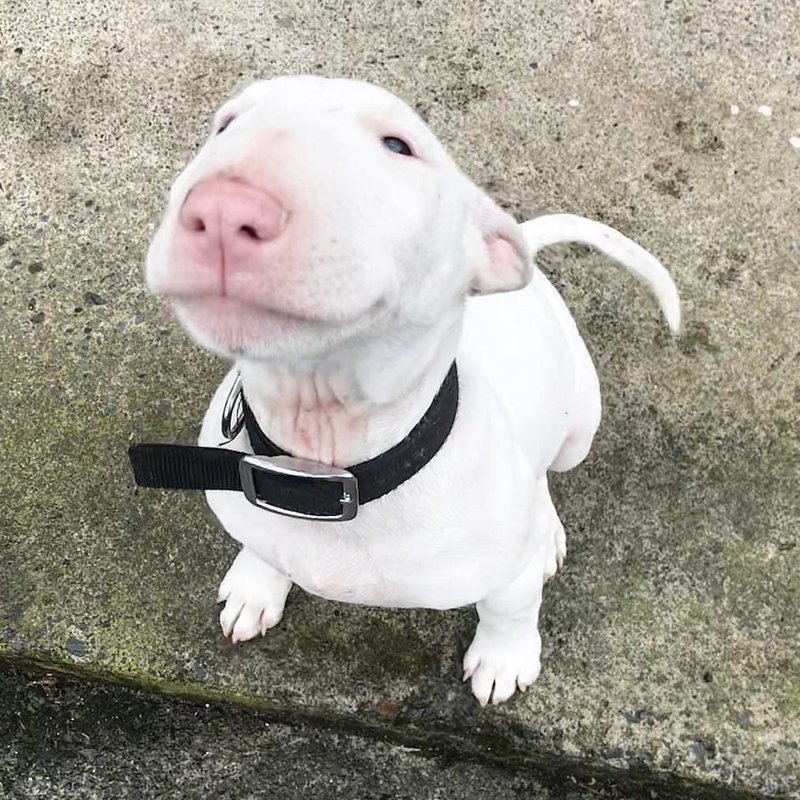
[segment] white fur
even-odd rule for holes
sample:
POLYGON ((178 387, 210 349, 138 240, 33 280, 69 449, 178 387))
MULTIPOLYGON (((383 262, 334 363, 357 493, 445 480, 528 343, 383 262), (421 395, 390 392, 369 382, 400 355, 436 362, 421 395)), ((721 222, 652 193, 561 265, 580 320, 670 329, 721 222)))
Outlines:
POLYGON ((344 466, 370 458, 399 442, 424 414, 455 357, 459 368, 459 409, 451 435, 431 463, 392 493, 361 507, 353 522, 327 523, 289 519, 254 508, 239 492, 207 492, 208 502, 229 534, 244 546, 220 587, 222 630, 238 641, 260 635, 279 621, 291 582, 324 598, 371 605, 446 609, 476 603, 480 621, 463 668, 480 703, 503 701, 535 680, 539 672, 538 612, 543 584, 561 564, 566 552, 564 532, 548 490, 546 471, 572 469, 587 455, 600 418, 600 391, 592 361, 562 299, 532 261, 531 253, 559 241, 585 242, 613 257, 652 289, 673 331, 681 325, 678 295, 668 273, 650 254, 607 226, 571 215, 545 215, 519 226, 461 174, 424 123, 391 94, 366 84, 310 78, 283 78, 255 84, 221 110, 217 120, 240 113, 224 134, 212 137, 173 187, 167 214, 148 255, 147 279, 152 289, 171 298, 184 325, 201 344, 237 362, 214 395, 203 423, 199 444, 250 451, 245 435, 221 445, 220 418, 235 372, 241 370, 246 394, 265 433, 294 454, 344 466), (216 296, 214 264, 192 264, 176 232, 178 211, 194 185, 215 174, 234 174, 272 192, 290 211, 286 235, 258 253, 258 270, 236 268, 229 277, 230 298, 216 296), (380 144, 383 135, 409 138, 419 159, 391 153, 380 144), (518 290, 469 300, 469 295, 518 290))

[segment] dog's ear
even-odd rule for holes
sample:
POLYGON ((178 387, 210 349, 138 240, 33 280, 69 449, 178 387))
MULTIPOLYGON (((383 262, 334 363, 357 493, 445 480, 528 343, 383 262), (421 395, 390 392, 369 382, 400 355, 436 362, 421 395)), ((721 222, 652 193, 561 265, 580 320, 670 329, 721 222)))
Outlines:
POLYGON ((487 294, 517 290, 527 285, 533 274, 533 259, 520 227, 511 215, 502 210, 491 198, 473 185, 468 210, 466 238, 468 264, 471 272, 469 287, 470 295, 487 294))

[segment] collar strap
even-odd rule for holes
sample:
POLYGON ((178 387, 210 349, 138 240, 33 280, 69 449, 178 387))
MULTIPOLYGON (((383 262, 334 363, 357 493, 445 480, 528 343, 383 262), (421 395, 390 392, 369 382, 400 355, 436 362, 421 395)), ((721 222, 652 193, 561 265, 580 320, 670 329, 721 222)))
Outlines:
POLYGON ((307 519, 339 521, 354 518, 359 506, 391 492, 422 469, 437 453, 448 437, 455 419, 458 403, 458 382, 456 365, 454 364, 428 410, 406 438, 389 450, 365 462, 343 469, 292 457, 268 439, 259 426, 252 411, 242 395, 242 410, 245 427, 254 455, 225 449, 161 444, 135 445, 128 450, 137 485, 152 488, 242 491, 250 502, 261 508, 285 515, 307 519))

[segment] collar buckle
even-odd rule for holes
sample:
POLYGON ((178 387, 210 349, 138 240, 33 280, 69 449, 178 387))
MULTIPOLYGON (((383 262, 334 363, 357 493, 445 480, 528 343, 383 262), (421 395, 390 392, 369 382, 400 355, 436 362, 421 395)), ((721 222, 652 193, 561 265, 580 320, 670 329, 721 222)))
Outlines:
POLYGON ((223 408, 221 424, 222 433, 228 443, 234 440, 245 425, 244 413, 242 381, 241 374, 237 373, 235 379, 224 404, 223 408))
POLYGON ((318 521, 345 521, 353 519, 357 513, 359 503, 358 482, 355 476, 349 471, 309 460, 286 456, 271 456, 245 455, 239 462, 239 472, 243 491, 248 501, 259 508, 290 517, 318 521), (266 474, 284 483, 315 484, 321 487, 339 483, 341 490, 341 495, 338 501, 341 505, 340 513, 328 514, 320 514, 276 505, 259 496, 256 485, 256 477, 258 473, 266 474))

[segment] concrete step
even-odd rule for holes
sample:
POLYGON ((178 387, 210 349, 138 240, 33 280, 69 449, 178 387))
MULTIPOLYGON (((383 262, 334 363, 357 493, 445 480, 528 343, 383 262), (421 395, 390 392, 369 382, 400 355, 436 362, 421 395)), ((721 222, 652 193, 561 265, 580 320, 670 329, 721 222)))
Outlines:
POLYGON ((0 477, 0 655, 7 664, 42 668, 208 702, 232 703, 295 721, 501 763, 687 796, 745 791, 800 797, 800 717, 797 379, 799 155, 790 142, 800 118, 785 99, 794 95, 800 8, 789 0, 775 3, 774 23, 755 2, 583 6, 543 0, 532 15, 524 4, 478 3, 455 15, 448 3, 372 4, 356 19, 349 3, 296 2, 291 13, 259 3, 145 4, 121 0, 95 7, 63 1, 0 8, 6 44, 0 68, 4 129, 0 176, 0 477), (621 229, 661 256, 675 276, 689 313, 685 337, 672 342, 643 294, 599 257, 564 250, 543 265, 562 289, 598 363, 605 394, 604 424, 589 461, 553 482, 570 549, 567 568, 546 587, 542 620, 543 676, 526 694, 503 707, 480 710, 459 680, 459 661, 474 629, 474 612, 389 611, 336 605, 293 591, 283 624, 262 641, 234 649, 222 639, 216 621, 215 590, 235 552, 197 496, 134 491, 124 452, 132 440, 194 441, 205 404, 226 367, 192 347, 145 293, 139 271, 150 230, 176 166, 220 99, 245 77, 301 70, 353 74, 383 83, 419 106, 468 172, 522 217, 541 206, 593 215, 621 229))
POLYGON ((286 724, 268 715, 225 705, 183 702, 109 685, 89 685, 49 675, 0 672, 0 797, 93 800, 170 797, 176 800, 267 798, 274 800, 357 798, 464 800, 475 798, 558 800, 632 799, 618 784, 561 772, 536 772, 482 760, 464 760, 459 753, 444 749, 411 747, 385 737, 365 738, 346 731, 304 723, 286 724))

